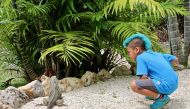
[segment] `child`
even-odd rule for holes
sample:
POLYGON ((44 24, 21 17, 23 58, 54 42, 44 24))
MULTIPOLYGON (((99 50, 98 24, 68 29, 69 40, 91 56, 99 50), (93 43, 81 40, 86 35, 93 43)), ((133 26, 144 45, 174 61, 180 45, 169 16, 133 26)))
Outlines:
POLYGON ((177 65, 178 63, 177 59, 175 56, 168 54, 163 54, 151 51, 151 43, 149 39, 144 35, 139 33, 137 33, 124 40, 123 45, 125 49, 126 47, 129 56, 132 60, 136 61, 137 67, 137 71, 136 75, 140 78, 131 82, 131 87, 134 92, 141 94, 146 96, 146 98, 152 98, 155 100, 153 104, 149 105, 151 109, 159 109, 164 107, 170 100, 171 99, 167 96, 169 95, 177 89, 178 85, 178 76, 176 72, 172 68, 171 64, 177 65))

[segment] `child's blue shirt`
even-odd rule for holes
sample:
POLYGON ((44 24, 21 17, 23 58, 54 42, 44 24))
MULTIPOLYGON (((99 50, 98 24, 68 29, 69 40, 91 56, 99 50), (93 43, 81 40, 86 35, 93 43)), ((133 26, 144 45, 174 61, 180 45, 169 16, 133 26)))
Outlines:
POLYGON ((147 50, 149 51, 144 51, 144 52, 137 56, 136 60, 137 64, 137 74, 138 76, 143 75, 147 75, 153 82, 158 92, 162 94, 170 94, 176 90, 178 86, 178 76, 176 72, 173 69, 170 63, 171 63, 172 60, 176 59, 176 57, 172 55, 168 54, 163 54, 151 51, 152 50, 147 50))

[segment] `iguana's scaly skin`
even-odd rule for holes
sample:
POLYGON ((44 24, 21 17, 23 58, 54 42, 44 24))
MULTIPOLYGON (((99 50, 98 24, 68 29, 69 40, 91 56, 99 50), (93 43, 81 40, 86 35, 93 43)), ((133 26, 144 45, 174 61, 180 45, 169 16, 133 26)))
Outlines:
POLYGON ((48 98, 48 102, 47 109, 52 109, 54 105, 55 105, 57 100, 61 98, 61 94, 58 84, 58 78, 57 80, 56 76, 51 77, 51 81, 50 79, 52 89, 51 90, 50 94, 48 98))

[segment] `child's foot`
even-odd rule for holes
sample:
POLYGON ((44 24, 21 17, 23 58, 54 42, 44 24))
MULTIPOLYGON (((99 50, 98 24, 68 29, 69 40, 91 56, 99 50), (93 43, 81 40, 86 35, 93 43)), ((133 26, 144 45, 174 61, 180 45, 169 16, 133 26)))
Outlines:
POLYGON ((154 103, 150 105, 150 108, 153 109, 162 109, 170 100, 170 99, 167 95, 163 95, 163 97, 161 98, 156 99, 154 103))
POLYGON ((145 96, 145 99, 152 100, 156 100, 154 98, 149 96, 145 96))

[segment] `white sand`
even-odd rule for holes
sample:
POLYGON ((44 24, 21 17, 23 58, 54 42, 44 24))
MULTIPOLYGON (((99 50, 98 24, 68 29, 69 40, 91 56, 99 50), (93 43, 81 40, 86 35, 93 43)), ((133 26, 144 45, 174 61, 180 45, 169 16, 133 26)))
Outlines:
MULTIPOLYGON (((135 79, 135 77, 116 77, 118 78, 113 78, 107 81, 103 82, 99 82, 96 84, 76 90, 71 92, 65 93, 63 95, 64 102, 64 106, 59 107, 55 105, 53 109, 149 109, 148 105, 154 101, 147 100, 141 95, 135 93, 130 90, 129 84, 131 80, 135 79)), ((180 80, 178 89, 171 95, 170 96, 171 100, 164 109, 190 109, 190 69, 181 71, 178 71, 180 80)), ((48 107, 42 105, 41 106, 43 97, 39 97, 21 107, 20 109, 45 109, 48 107)))

